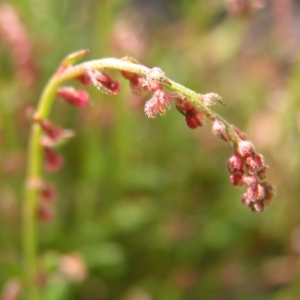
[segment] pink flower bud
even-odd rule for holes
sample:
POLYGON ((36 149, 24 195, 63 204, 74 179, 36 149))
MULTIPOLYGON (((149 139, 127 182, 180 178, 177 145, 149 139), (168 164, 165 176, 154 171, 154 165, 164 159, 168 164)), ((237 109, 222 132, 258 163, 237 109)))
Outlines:
POLYGON ((270 200, 275 196, 276 192, 275 188, 274 187, 271 183, 267 182, 262 182, 261 185, 263 186, 265 193, 265 198, 266 200, 270 200))
POLYGON ((247 140, 247 137, 245 133, 241 132, 238 128, 233 125, 231 125, 232 130, 234 131, 241 140, 247 140))
POLYGON ((260 154, 255 154, 255 155, 247 157, 245 161, 245 163, 246 169, 248 173, 253 175, 266 170, 267 166, 265 164, 263 156, 260 154))
POLYGON ((89 102, 89 96, 87 92, 82 90, 76 90, 72 87, 62 87, 57 90, 57 95, 64 99, 67 102, 71 104, 75 105, 79 107, 85 107, 89 102))
POLYGON ((227 134, 225 125, 220 121, 215 119, 213 122, 212 129, 213 134, 221 139, 225 141, 229 141, 229 139, 228 134, 227 134))
POLYGON ((91 84, 92 82, 89 74, 85 72, 86 73, 84 73, 81 75, 75 78, 76 80, 80 81, 83 85, 87 86, 91 84))
POLYGON ((96 87, 98 89, 102 92, 110 95, 114 95, 118 94, 121 88, 121 86, 119 82, 112 79, 108 74, 100 72, 96 70, 89 70, 88 73, 92 81, 92 82, 96 87))
POLYGON ((242 171, 243 169, 244 161, 239 155, 235 154, 234 155, 230 157, 227 163, 227 167, 228 167, 230 173, 233 173, 235 171, 242 171))
POLYGON ((45 134, 53 140, 59 140, 63 133, 63 129, 59 127, 54 125, 54 124, 49 121, 45 119, 41 120, 36 121, 40 124, 40 125, 45 134))
POLYGON ((233 172, 230 176, 230 180, 231 184, 235 186, 239 185, 239 186, 243 185, 243 179, 242 181, 243 176, 243 172, 241 171, 237 171, 233 172))
POLYGON ((256 155, 255 154, 255 150, 254 146, 250 141, 246 141, 242 140, 243 141, 239 141, 237 147, 237 152, 242 156, 240 157, 246 158, 250 156, 256 155))
POLYGON ((130 87, 133 94, 140 96, 144 96, 146 94, 147 90, 147 86, 145 84, 146 80, 143 77, 137 76, 135 79, 130 81, 130 87))
POLYGON ((43 202, 48 202, 52 201, 56 198, 57 194, 55 189, 51 186, 50 185, 46 185, 41 189, 40 193, 40 197, 43 202))
POLYGON ((48 147, 44 147, 45 163, 45 169, 50 172, 54 172, 60 169, 62 166, 64 162, 64 158, 53 149, 48 147))
POLYGON ((44 204, 40 204, 39 208, 38 209, 38 218, 40 221, 49 222, 53 220, 55 216, 55 213, 53 209, 50 205, 44 204))
POLYGON ((256 177, 252 176, 250 176, 244 175, 242 179, 243 183, 249 187, 249 188, 253 190, 256 189, 258 183, 256 177))

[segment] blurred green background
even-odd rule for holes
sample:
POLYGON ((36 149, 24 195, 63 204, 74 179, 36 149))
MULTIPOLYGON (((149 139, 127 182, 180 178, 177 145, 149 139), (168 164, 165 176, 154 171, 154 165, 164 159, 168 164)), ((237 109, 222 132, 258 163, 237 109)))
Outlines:
POLYGON ((163 117, 148 120, 143 113, 144 100, 131 95, 127 82, 116 73, 124 88, 116 98, 103 95, 93 88, 88 89, 94 104, 80 111, 57 100, 51 118, 57 124, 75 130, 76 136, 60 149, 67 161, 60 172, 44 176, 55 185, 59 195, 53 206, 55 211, 55 220, 39 223, 39 253, 43 299, 131 300, 264 299, 300 299, 299 265, 300 243, 300 155, 300 104, 299 1, 285 0, 228 0, 198 1, 70 0, 61 1, 45 0, 9 0, 0 3, 0 288, 2 299, 8 300, 8 293, 17 290, 21 273, 20 212, 26 165, 26 150, 30 126, 28 113, 36 104, 43 87, 64 56, 78 49, 91 49, 86 59, 132 56, 149 67, 159 66, 171 78, 201 93, 216 92, 222 96, 227 106, 216 105, 215 110, 246 133, 259 152, 266 156, 269 180, 275 184, 278 192, 271 206, 263 214, 253 213, 238 202, 243 190, 230 185, 226 162, 232 153, 231 146, 212 136, 209 121, 204 128, 194 131, 187 127, 183 118, 174 108, 163 117))

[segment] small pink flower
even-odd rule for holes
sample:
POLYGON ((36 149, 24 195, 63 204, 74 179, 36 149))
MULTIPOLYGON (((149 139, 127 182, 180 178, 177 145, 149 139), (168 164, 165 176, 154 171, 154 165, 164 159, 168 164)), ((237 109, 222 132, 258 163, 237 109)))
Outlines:
POLYGON ((64 158, 53 149, 49 147, 44 147, 45 163, 45 169, 50 172, 54 172, 60 169, 64 163, 64 158))
POLYGON ((170 109, 170 100, 168 95, 165 91, 161 89, 154 92, 152 98, 146 102, 144 109, 146 115, 150 118, 154 118, 158 115, 157 114, 161 115, 165 114, 167 109, 170 109))
POLYGON ((57 90, 57 95, 64 99, 67 102, 76 106, 81 107, 85 107, 89 102, 89 95, 86 91, 82 90, 76 90, 72 87, 62 87, 57 90))

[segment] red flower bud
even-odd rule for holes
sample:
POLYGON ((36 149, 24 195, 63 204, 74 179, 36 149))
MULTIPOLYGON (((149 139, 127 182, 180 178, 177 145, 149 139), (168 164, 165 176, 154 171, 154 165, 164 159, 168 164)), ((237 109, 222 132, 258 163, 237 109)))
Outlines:
POLYGON ((56 191, 53 187, 49 185, 45 185, 41 190, 40 193, 40 197, 42 201, 47 202, 53 201, 56 197, 57 195, 56 191))
POLYGON ((233 172, 230 176, 230 180, 231 184, 235 186, 239 185, 239 186, 243 185, 243 172, 241 171, 237 171, 233 172))
POLYGON ((54 172, 60 169, 62 166, 64 162, 64 158, 53 149, 48 147, 44 147, 45 163, 45 169, 50 172, 54 172))
POLYGON ((76 90, 72 87, 62 87, 57 90, 57 95, 64 99, 67 102, 71 104, 75 105, 79 107, 83 107, 87 105, 89 102, 89 96, 87 92, 82 90, 76 90))
POLYGON ((40 204, 39 208, 38 209, 38 217, 40 221, 48 222, 53 220, 55 216, 55 213, 52 207, 49 205, 44 204, 40 204))
POLYGON ((93 83, 96 87, 98 89, 102 92, 111 95, 117 95, 121 88, 121 86, 119 82, 114 80, 107 74, 100 72, 96 70, 89 70, 88 73, 93 83))
POLYGON ((196 129, 198 127, 202 127, 204 123, 204 117, 205 117, 201 110, 197 110, 196 108, 191 110, 190 110, 185 113, 185 117, 187 126, 192 129, 196 129))

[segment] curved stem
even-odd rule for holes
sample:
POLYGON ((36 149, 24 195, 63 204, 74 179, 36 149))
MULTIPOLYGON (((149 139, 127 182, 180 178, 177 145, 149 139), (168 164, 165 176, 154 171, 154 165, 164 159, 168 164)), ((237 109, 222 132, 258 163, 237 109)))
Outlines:
MULTIPOLYGON (((40 142, 42 131, 38 123, 33 123, 31 131, 28 152, 28 166, 22 213, 23 215, 23 233, 22 231, 24 258, 24 274, 26 286, 26 298, 32 300, 39 300, 37 279, 38 273, 37 262, 36 258, 37 252, 37 227, 36 223, 37 219, 36 214, 38 205, 39 189, 41 181, 43 157, 42 148, 40 142)), ((77 77, 83 74, 90 69, 113 69, 131 72, 147 78, 147 74, 151 69, 139 64, 129 62, 125 60, 112 58, 106 58, 82 63, 74 66, 68 66, 64 71, 55 73, 46 86, 39 100, 36 115, 41 119, 48 118, 51 110, 56 93, 57 87, 64 82, 77 77)), ((238 137, 232 129, 229 123, 211 110, 200 101, 199 94, 175 82, 168 80, 172 85, 165 85, 165 87, 184 96, 201 110, 210 120, 217 119, 223 122, 227 132, 230 136, 233 143, 238 142, 238 137)))

